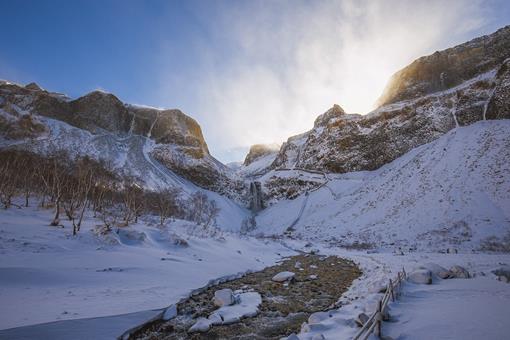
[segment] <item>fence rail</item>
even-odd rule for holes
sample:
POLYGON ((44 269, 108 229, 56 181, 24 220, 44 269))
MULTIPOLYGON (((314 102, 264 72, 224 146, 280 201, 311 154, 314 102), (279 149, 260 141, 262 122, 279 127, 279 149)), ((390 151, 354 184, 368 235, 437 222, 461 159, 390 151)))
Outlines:
POLYGON ((402 288, 402 283, 406 280, 407 276, 405 269, 403 267, 402 271, 398 272, 396 280, 394 281, 390 278, 387 288, 383 297, 379 300, 377 309, 370 316, 358 332, 353 338, 353 340, 366 340, 373 333, 380 337, 382 336, 382 324, 386 309, 388 304, 390 300, 394 301, 400 296, 402 288))

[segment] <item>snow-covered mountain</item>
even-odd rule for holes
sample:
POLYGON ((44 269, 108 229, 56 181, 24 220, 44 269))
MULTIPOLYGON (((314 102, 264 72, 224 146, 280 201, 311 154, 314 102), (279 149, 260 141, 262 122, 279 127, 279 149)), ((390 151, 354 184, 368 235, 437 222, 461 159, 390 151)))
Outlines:
POLYGON ((179 176, 203 188, 231 195, 234 190, 229 190, 233 181, 231 170, 210 155, 199 124, 179 110, 167 110, 124 104, 114 95, 100 91, 94 91, 80 98, 73 100, 63 95, 49 92, 42 89, 34 83, 23 86, 2 81, 0 85, 0 124, 4 145, 15 144, 22 144, 39 149, 64 148, 82 155, 86 154, 112 162, 116 167, 152 187, 180 182, 179 176), (157 170, 146 170, 154 166, 157 170))
POLYGON ((246 208, 243 183, 238 180, 235 173, 210 155, 198 123, 178 110, 163 110, 124 104, 112 94, 96 91, 74 100, 61 94, 49 92, 32 83, 25 86, 4 82, 0 82, 0 148, 18 148, 28 150, 41 154, 48 154, 56 150, 64 150, 73 156, 88 156, 94 159, 103 161, 114 169, 116 173, 130 177, 148 189, 157 191, 170 187, 180 187, 186 196, 201 190, 221 208, 217 220, 218 226, 228 230, 239 230, 243 220, 250 214, 246 208))
POLYGON ((434 141, 419 147, 375 171, 352 172, 343 174, 327 174, 323 184, 316 191, 311 190, 293 200, 282 200, 259 213, 256 219, 257 227, 253 234, 261 233, 267 236, 287 233, 297 238, 319 241, 326 241, 333 245, 363 247, 381 246, 438 250, 450 247, 457 248, 496 250, 510 249, 510 120, 479 121, 469 126, 456 128, 434 141))
POLYGON ((430 142, 456 127, 468 125, 480 120, 510 118, 510 25, 492 34, 417 60, 394 75, 380 100, 381 106, 367 115, 357 115, 347 114, 337 105, 318 117, 311 131, 290 138, 283 145, 271 167, 275 169, 284 168, 302 168, 341 173, 364 170, 374 170, 404 154, 417 146, 430 142))
POLYGON ((508 146, 510 107, 510 25, 492 34, 417 60, 393 76, 380 101, 382 106, 367 115, 347 114, 338 104, 318 117, 310 131, 291 137, 279 148, 272 145, 254 145, 242 165, 233 168, 222 164, 210 155, 199 124, 179 110, 165 110, 126 104, 111 94, 96 91, 74 100, 61 94, 45 91, 35 84, 23 86, 0 81, 0 147, 24 148, 43 154, 55 149, 65 149, 74 155, 89 156, 107 161, 120 173, 135 178, 151 190, 172 186, 181 187, 186 194, 201 190, 219 203, 221 211, 218 224, 226 229, 238 230, 249 221, 252 213, 256 214, 255 222, 248 229, 255 229, 254 233, 277 235, 285 233, 298 237, 325 240, 345 245, 355 242, 371 245, 403 244, 411 246, 415 243, 458 242, 477 247, 493 236, 506 242, 502 230, 509 227, 508 214, 509 161, 508 146))
POLYGON ((280 148, 279 144, 256 144, 251 146, 247 155, 244 161, 241 166, 237 169, 239 173, 243 177, 250 177, 259 175, 264 173, 268 171, 270 166, 274 161, 277 155, 280 148))

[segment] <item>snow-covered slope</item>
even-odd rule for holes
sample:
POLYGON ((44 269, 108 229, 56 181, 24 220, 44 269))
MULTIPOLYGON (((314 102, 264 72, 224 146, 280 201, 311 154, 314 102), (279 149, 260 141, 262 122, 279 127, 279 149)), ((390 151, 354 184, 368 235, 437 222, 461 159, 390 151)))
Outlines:
POLYGON ((238 231, 244 219, 249 215, 249 211, 237 202, 215 192, 201 188, 188 180, 178 175, 153 158, 152 151, 157 145, 152 139, 138 135, 130 135, 122 137, 106 131, 96 134, 70 125, 62 121, 40 116, 36 119, 48 129, 36 138, 21 139, 14 141, 0 137, 0 147, 16 147, 31 150, 39 154, 46 154, 54 150, 64 149, 73 156, 88 156, 98 160, 105 160, 111 164, 117 173, 137 179, 148 189, 157 191, 169 187, 177 187, 181 188, 185 197, 197 191, 202 191, 211 199, 215 201, 220 209, 216 224, 224 230, 238 231))
POLYGON ((169 183, 166 178, 159 179, 167 184, 181 180, 175 174, 203 188, 221 193, 239 201, 243 200, 243 189, 232 170, 211 156, 199 125, 195 120, 176 109, 161 109, 123 103, 114 95, 97 90, 73 100, 67 97, 43 90, 34 83, 25 86, 0 81, 0 139, 3 139, 2 148, 16 143, 29 148, 31 140, 37 139, 37 147, 48 149, 52 146, 74 153, 94 152, 95 157, 118 166, 144 184, 150 187, 156 186, 158 181, 149 170, 148 176, 139 168, 158 168, 167 174, 161 177, 173 177, 169 183), (130 169, 129 165, 133 162, 139 164, 138 169, 130 169), (52 145, 41 145, 51 141, 52 145), (171 170, 169 176, 167 170, 171 170))
POLYGON ((477 122, 471 126, 456 128, 437 140, 417 148, 377 170, 370 172, 356 172, 337 175, 327 175, 329 181, 318 190, 304 194, 293 200, 282 200, 257 215, 257 232, 268 235, 284 233, 295 220, 299 212, 303 211, 301 218, 293 226, 293 236, 302 238, 327 241, 333 244, 348 246, 354 244, 396 247, 400 246, 433 249, 443 249, 450 246, 455 247, 478 248, 493 236, 500 242, 510 242, 510 120, 477 122))

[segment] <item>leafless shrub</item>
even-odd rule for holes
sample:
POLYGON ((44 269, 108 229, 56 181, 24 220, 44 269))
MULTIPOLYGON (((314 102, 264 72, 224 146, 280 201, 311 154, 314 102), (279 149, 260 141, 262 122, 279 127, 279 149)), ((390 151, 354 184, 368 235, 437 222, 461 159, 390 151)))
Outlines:
POLYGON ((85 157, 72 158, 64 151, 55 149, 45 156, 19 150, 0 150, 0 201, 6 209, 10 207, 15 196, 22 194, 25 198, 25 206, 29 206, 29 198, 33 195, 41 198, 41 206, 53 207, 54 211, 51 226, 61 225, 60 214, 64 213, 72 224, 74 236, 79 232, 86 210, 91 209, 94 213, 94 217, 99 217, 103 222, 106 231, 110 231, 114 226, 127 225, 133 221, 137 222, 140 215, 147 213, 156 213, 162 226, 169 217, 183 218, 197 223, 205 229, 215 225, 219 209, 215 201, 210 200, 204 192, 195 192, 186 200, 181 200, 181 188, 170 188, 157 192, 146 192, 133 177, 122 179, 115 175, 110 165, 85 157))
POLYGON ((203 225, 204 229, 216 223, 216 218, 218 215, 220 210, 215 201, 209 200, 206 194, 202 192, 198 191, 191 195, 191 197, 187 200, 186 204, 188 211, 188 216, 189 220, 193 221, 199 224, 203 225))
POLYGON ((181 193, 182 189, 175 187, 170 188, 164 189, 158 192, 151 192, 147 194, 147 200, 149 209, 154 212, 157 213, 160 219, 160 225, 163 226, 166 220, 171 217, 179 217, 182 213, 180 198, 181 193))

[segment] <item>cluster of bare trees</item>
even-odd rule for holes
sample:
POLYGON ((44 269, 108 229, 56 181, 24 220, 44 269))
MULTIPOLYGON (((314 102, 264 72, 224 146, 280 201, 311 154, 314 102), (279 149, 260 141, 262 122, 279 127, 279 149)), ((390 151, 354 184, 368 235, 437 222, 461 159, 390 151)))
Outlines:
POLYGON ((194 193, 187 199, 183 199, 180 188, 168 188, 157 192, 144 190, 135 179, 117 176, 107 164, 84 157, 73 159, 64 152, 58 151, 44 157, 26 151, 16 150, 0 150, 0 202, 6 209, 12 206, 22 207, 13 202, 14 197, 23 196, 25 206, 29 206, 29 200, 33 197, 40 199, 40 205, 46 207, 54 207, 55 213, 50 225, 59 226, 62 212, 71 221, 74 235, 79 231, 86 211, 91 210, 95 217, 100 217, 108 231, 114 226, 126 226, 133 222, 137 222, 139 217, 147 213, 158 214, 161 226, 170 217, 189 219, 207 227, 214 224, 219 211, 216 202, 209 200, 205 194, 200 192, 194 193))

